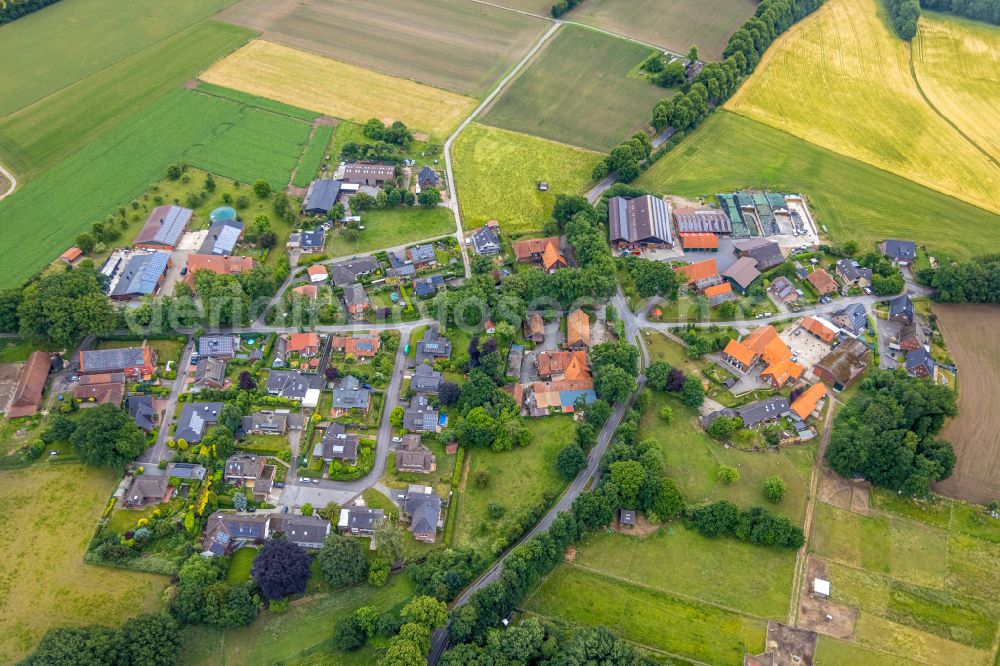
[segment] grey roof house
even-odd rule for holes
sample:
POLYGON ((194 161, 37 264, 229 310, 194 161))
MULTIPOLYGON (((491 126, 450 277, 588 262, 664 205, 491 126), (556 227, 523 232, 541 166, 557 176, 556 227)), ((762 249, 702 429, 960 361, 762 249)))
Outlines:
POLYGON ((367 537, 372 535, 375 526, 386 518, 383 509, 373 509, 366 507, 354 506, 341 509, 338 524, 338 531, 353 536, 367 537))
POLYGON ((314 373, 306 373, 296 370, 271 370, 267 382, 267 390, 269 394, 295 400, 303 400, 309 390, 319 390, 323 388, 325 380, 322 376, 314 373))
POLYGON ((764 423, 776 420, 780 418, 790 410, 788 399, 782 396, 775 396, 735 408, 736 413, 742 418, 744 428, 752 428, 764 423))
POLYGON ((206 470, 201 464, 187 463, 170 463, 167 468, 167 476, 185 479, 199 480, 203 480, 206 474, 206 470))
POLYGON ((434 370, 430 365, 423 363, 419 363, 415 369, 411 381, 411 389, 416 392, 421 393, 437 393, 443 380, 443 376, 442 372, 434 370))
POLYGON ((233 358, 239 345, 239 337, 234 335, 202 335, 198 341, 198 355, 204 357, 233 358))
POLYGON ((407 250, 408 255, 415 266, 419 267, 422 265, 427 266, 437 264, 437 257, 432 244, 428 243, 415 246, 407 250))
POLYGON ((160 247, 171 249, 176 246, 193 214, 193 210, 174 205, 156 207, 150 214, 135 240, 134 245, 138 247, 160 247))
POLYGON ((905 265, 915 260, 916 256, 916 245, 914 241, 894 240, 886 239, 879 244, 880 252, 885 256, 894 262, 905 265))
POLYGON ((857 334, 867 329, 868 323, 868 316, 864 305, 856 303, 844 307, 834 312, 831 318, 833 323, 854 333, 857 334))
POLYGON ((268 538, 271 532, 270 527, 271 514, 239 514, 216 511, 208 517, 203 544, 203 553, 209 555, 223 555, 231 552, 245 543, 258 540, 262 541, 268 538))
POLYGON ((326 215, 336 203, 341 188, 342 182, 334 179, 318 179, 312 181, 309 186, 302 207, 302 212, 311 215, 326 215))
POLYGON ((127 400, 126 407, 129 415, 140 429, 148 432, 155 428, 158 421, 158 414, 155 410, 152 397, 147 395, 138 395, 136 396, 130 396, 127 400))
POLYGON ((492 230, 485 226, 477 229, 472 235, 472 240, 476 253, 483 256, 493 256, 499 254, 501 248, 501 244, 499 238, 492 230))
POLYGON ((432 187, 436 188, 440 186, 440 177, 438 173, 428 166, 424 166, 418 173, 418 183, 421 189, 432 187))
POLYGON ((323 437, 314 447, 313 456, 329 463, 335 460, 352 464, 356 463, 360 439, 359 435, 346 433, 343 424, 333 423, 326 430, 323 437))
POLYGON ((310 516, 286 514, 271 514, 271 532, 283 532, 286 539, 303 548, 317 549, 322 547, 331 531, 331 523, 327 520, 316 515, 310 516))
POLYGON ((435 295, 439 289, 444 287, 445 282, 443 276, 439 275, 424 277, 420 277, 413 280, 414 293, 419 297, 427 297, 435 295))
POLYGON ((244 224, 237 220, 219 220, 210 226, 208 233, 197 254, 206 255, 230 256, 234 251, 238 242, 244 231, 244 224))
POLYGON ((430 406, 427 396, 423 394, 418 394, 411 401, 409 406, 404 410, 403 421, 403 426, 406 430, 416 432, 436 432, 438 428, 438 422, 439 414, 437 410, 430 406))
POLYGON ((671 228, 669 207, 663 199, 650 195, 646 195, 635 198, 613 197, 608 200, 608 207, 611 243, 623 245, 673 245, 673 240, 671 228))
POLYGON ((243 417, 243 430, 248 433, 268 435, 282 435, 286 433, 288 429, 288 418, 289 414, 285 411, 259 411, 243 417))
POLYGON ((194 386, 221 389, 224 387, 226 379, 226 364, 225 360, 218 358, 210 357, 204 359, 196 366, 194 386))
POLYGON ((366 413, 370 406, 370 390, 362 387, 360 382, 356 377, 346 376, 341 380, 339 385, 333 392, 332 416, 337 417, 346 414, 353 409, 366 413))
POLYGON ((157 291, 162 283, 170 261, 170 253, 162 251, 156 251, 147 253, 132 255, 114 278, 108 295, 114 299, 126 299, 139 296, 152 295, 157 291))
POLYGON ((218 402, 207 402, 205 403, 196 403, 184 404, 177 422, 174 439, 183 439, 189 443, 195 443, 200 442, 211 426, 217 424, 224 403, 218 402))
POLYGON ((404 498, 403 505, 403 515, 410 523, 409 530, 417 540, 429 543, 433 543, 436 539, 437 528, 440 522, 441 508, 441 498, 434 494, 432 488, 425 486, 411 485, 404 498))
POLYGON ((873 274, 871 268, 864 268, 849 259, 839 259, 836 264, 836 273, 847 283, 851 285, 867 286, 872 280, 873 274))
POLYGON ((784 262, 785 258, 781 252, 780 247, 776 242, 762 238, 754 238, 746 240, 734 242, 734 253, 740 257, 748 257, 757 261, 756 268, 760 271, 766 271, 784 262))
POLYGON ((439 329, 437 324, 432 324, 425 332, 423 338, 416 343, 416 361, 418 364, 422 363, 426 360, 432 363, 438 359, 449 359, 452 351, 452 345, 449 339, 439 334, 439 329))
POLYGON ((891 299, 889 304, 888 319, 905 324, 913 323, 914 318, 914 311, 912 302, 907 294, 904 293, 891 299))
POLYGON ((300 249, 307 252, 321 251, 325 245, 325 231, 322 228, 313 230, 299 232, 290 234, 287 243, 287 247, 300 249))
POLYGON ((733 287, 744 293, 754 281, 761 276, 761 272, 756 268, 757 261, 749 256, 745 256, 740 258, 720 274, 731 283, 733 287))
POLYGON ((436 460, 434 454, 422 444, 420 435, 410 434, 404 436, 396 452, 395 467, 398 472, 430 473, 436 470, 436 460))

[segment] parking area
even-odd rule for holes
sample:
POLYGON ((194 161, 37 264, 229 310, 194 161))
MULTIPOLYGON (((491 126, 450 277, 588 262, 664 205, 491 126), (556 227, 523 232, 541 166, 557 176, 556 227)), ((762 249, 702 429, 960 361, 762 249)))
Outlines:
POLYGON ((898 367, 897 362, 902 362, 905 358, 905 352, 890 349, 890 341, 897 336, 903 325, 898 322, 879 318, 875 318, 875 323, 877 331, 878 343, 878 348, 881 352, 879 365, 880 369, 895 369, 898 367))
POLYGON ((831 347, 818 339, 798 325, 791 325, 778 335, 787 345, 792 352, 794 360, 805 369, 804 376, 809 374, 813 366, 831 352, 831 347))

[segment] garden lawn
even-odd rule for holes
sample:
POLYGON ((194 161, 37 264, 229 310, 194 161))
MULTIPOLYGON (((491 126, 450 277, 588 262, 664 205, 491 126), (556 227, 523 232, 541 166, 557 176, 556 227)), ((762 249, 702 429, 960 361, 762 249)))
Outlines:
POLYGON ((635 583, 734 609, 739 612, 770 619, 783 620, 787 613, 789 591, 792 585, 795 551, 765 548, 728 538, 711 539, 684 528, 678 520, 667 524, 655 533, 643 538, 615 533, 593 533, 578 545, 574 565, 630 580, 635 583))
POLYGON ((551 216, 557 194, 583 194, 592 183, 591 172, 602 156, 596 153, 518 133, 502 130, 473 123, 460 134, 454 145, 455 188, 458 192, 464 227, 471 230, 492 219, 499 220, 504 234, 515 237, 540 231, 543 225, 551 216), (541 193, 537 186, 540 181, 548 182, 549 190, 541 193))
POLYGON ((226 630, 205 626, 190 626, 184 630, 184 645, 185 663, 193 666, 202 665, 269 665, 281 662, 293 662, 312 655, 333 655, 334 659, 327 663, 348 664, 370 664, 375 662, 375 652, 371 645, 352 653, 333 652, 332 629, 337 620, 365 605, 372 605, 383 611, 402 605, 413 593, 413 584, 405 573, 393 575, 385 587, 373 588, 365 584, 315 596, 292 605, 282 614, 263 613, 250 627, 226 630))
POLYGON ((493 547, 512 526, 512 520, 521 511, 541 500, 545 491, 558 495, 567 484, 555 471, 555 459, 563 447, 572 440, 574 432, 572 417, 561 415, 529 420, 527 426, 533 435, 531 441, 526 447, 500 452, 484 449, 467 450, 466 455, 471 457, 468 474, 456 497, 460 503, 455 531, 454 543, 456 547, 493 547), (487 515, 487 505, 492 502, 502 505, 506 511, 499 520, 491 520, 487 515), (476 474, 484 469, 489 475, 489 482, 484 488, 475 483, 476 474))
POLYGON ((327 251, 330 257, 349 256, 455 233, 455 223, 453 214, 449 208, 441 206, 427 208, 415 207, 384 210, 368 210, 361 213, 361 223, 365 228, 356 242, 347 241, 341 230, 330 234, 327 241, 327 251))
POLYGON ((245 582, 250 579, 250 573, 253 562, 258 553, 258 549, 250 546, 244 546, 233 553, 231 557, 226 577, 226 582, 230 584, 237 584, 245 582))
POLYGON ((739 664, 745 653, 757 654, 763 651, 767 623, 708 605, 678 598, 564 564, 558 567, 525 602, 526 609, 544 616, 561 618, 577 624, 609 626, 625 639, 656 649, 711 664, 739 664))
POLYGON ((609 151, 633 133, 648 128, 651 109, 660 99, 670 96, 670 92, 644 80, 628 77, 629 72, 655 51, 650 48, 630 41, 578 26, 565 25, 542 49, 489 109, 482 120, 487 124, 597 151, 609 151))
POLYGON ((803 192, 809 199, 810 209, 823 234, 836 244, 855 239, 865 249, 886 238, 911 238, 927 246, 935 256, 942 252, 956 259, 971 257, 986 247, 1000 247, 1000 216, 988 212, 859 161, 845 157, 749 119, 724 111, 717 111, 699 129, 640 176, 635 185, 657 192, 689 196, 710 195, 745 187, 763 187, 786 192, 803 192))
POLYGON ((94 219, 99 219, 143 193, 151 183, 159 180, 170 162, 186 162, 247 183, 261 176, 278 189, 283 189, 298 161, 310 131, 308 123, 219 98, 186 90, 176 90, 38 179, 27 184, 0 203, 0 227, 6 240, 0 250, 0 280, 9 285, 18 284, 60 254, 94 219))
POLYGON ((34 341, 29 339, 19 338, 0 338, 0 364, 15 363, 27 361, 33 352, 38 350, 49 351, 59 351, 59 349, 53 347, 52 343, 45 341, 34 341))
POLYGON ((160 596, 169 581, 166 577, 88 565, 82 560, 97 521, 107 504, 116 482, 113 472, 74 465, 49 465, 37 464, 25 469, 0 473, 0 511, 4 517, 5 537, 0 547, 0 558, 4 563, 0 584, 0 652, 8 662, 17 662, 31 651, 48 628, 54 626, 97 624, 116 626, 129 616, 162 608, 160 596))

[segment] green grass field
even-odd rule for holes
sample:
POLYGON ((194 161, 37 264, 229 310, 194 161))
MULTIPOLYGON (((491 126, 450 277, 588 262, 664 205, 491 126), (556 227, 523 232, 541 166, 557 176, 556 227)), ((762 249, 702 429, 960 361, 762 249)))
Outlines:
POLYGON ((561 618, 577 624, 609 626, 625 639, 659 650, 713 664, 740 664, 745 653, 763 652, 766 622, 744 616, 712 606, 683 599, 563 564, 550 574, 524 604, 527 610, 546 616, 561 618))
POLYGON ((636 131, 648 128, 651 109, 658 100, 669 95, 668 91, 645 81, 628 77, 628 73, 653 52, 648 47, 581 27, 565 26, 550 40, 491 107, 482 120, 487 124, 593 150, 608 151, 636 131))
POLYGON ((82 559, 96 523, 107 503, 117 479, 112 472, 74 465, 50 465, 38 464, 23 470, 0 472, 0 508, 9 527, 0 548, 4 569, 0 582, 0 649, 5 661, 16 662, 31 651, 50 626, 97 624, 115 626, 128 617, 146 611, 155 611, 162 607, 160 596, 169 581, 166 577, 88 565, 82 559))
POLYGON ((700 59, 721 60, 723 51, 730 35, 754 13, 755 5, 748 0, 690 0, 665 4, 656 0, 602 0, 598 2, 582 2, 565 18, 604 29, 616 34, 646 42, 685 55, 692 45, 698 45, 700 59))
POLYGON ((238 550, 232 555, 226 577, 226 582, 232 584, 238 584, 250 580, 250 572, 253 562, 257 555, 259 549, 247 546, 238 550))
POLYGON ((471 458, 468 475, 456 500, 460 502, 453 546, 491 547, 499 541, 506 530, 511 529, 511 518, 524 508, 540 500, 545 490, 558 494, 567 484, 555 471, 555 460, 559 452, 573 438, 573 424, 569 416, 551 416, 526 422, 532 433, 531 443, 525 447, 497 453, 490 450, 478 449, 466 452, 471 458), (505 507, 505 514, 497 521, 487 517, 487 505, 493 501, 505 507), (479 470, 487 470, 490 480, 486 487, 477 486, 473 480, 479 470))
POLYGON ((0 216, 8 237, 0 251, 0 281, 15 285, 56 257, 91 223, 143 193, 154 182, 160 179, 170 162, 187 162, 245 182, 264 176, 276 188, 284 188, 301 154, 310 130, 308 123, 219 98, 179 89, 163 97, 160 102, 128 121, 0 203, 0 216), (19 230, 10 233, 6 225, 19 230))
POLYGON ((349 241, 339 232, 333 234, 328 238, 326 249, 331 257, 348 256, 455 233, 455 223, 452 211, 445 207, 424 208, 417 206, 410 208, 401 208, 385 210, 369 210, 361 213, 363 229, 358 240, 354 242, 349 241))
POLYGON ((473 123, 459 135, 454 148, 455 176, 465 228, 472 229, 492 219, 500 220, 503 234, 516 236, 539 231, 552 212, 556 194, 583 194, 590 185, 593 168, 601 156, 595 153, 525 135, 473 123), (539 192, 536 184, 540 181, 549 182, 548 192, 539 192))
POLYGON ((334 133, 334 128, 329 125, 319 125, 314 128, 308 144, 296 169, 292 182, 296 187, 308 187, 312 180, 316 177, 323 159, 326 154, 334 133))
POLYGON ((107 68, 57 91, 48 97, 0 119, 0 159, 24 181, 36 178, 85 147, 113 137, 121 138, 120 128, 131 119, 157 105, 159 98, 195 76, 200 70, 246 41, 251 35, 241 28, 212 21, 203 21, 107 68))
POLYGON ((825 635, 820 635, 817 642, 814 664, 818 666, 840 666, 844 664, 850 664, 854 666, 909 666, 913 662, 905 657, 869 649, 846 641, 839 640, 825 635))
POLYGON ((219 14, 219 18, 260 31, 264 39, 385 73, 480 98, 521 58, 548 27, 546 21, 482 4, 458 0, 441 0, 432 4, 416 0, 395 0, 377 3, 356 3, 349 0, 333 0, 320 4, 305 5, 294 0, 243 0, 219 14))
POLYGON ((742 187, 764 187, 807 194, 816 222, 826 228, 832 242, 856 240, 865 248, 885 238, 912 238, 927 245, 933 254, 940 253, 959 259, 982 252, 982 248, 1000 246, 1000 216, 991 213, 856 160, 844 157, 762 124, 725 111, 716 112, 703 126, 641 176, 635 184, 658 192, 690 196, 709 195, 742 187))
POLYGON ((2 338, 0 341, 0 364, 21 362, 26 361, 35 350, 52 351, 61 351, 53 347, 52 343, 20 338, 2 338))

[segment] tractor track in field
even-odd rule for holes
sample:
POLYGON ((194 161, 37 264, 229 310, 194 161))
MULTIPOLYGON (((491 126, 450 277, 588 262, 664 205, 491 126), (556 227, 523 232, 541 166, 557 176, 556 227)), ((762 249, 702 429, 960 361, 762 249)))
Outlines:
POLYGON ((13 174, 0 163, 0 176, 2 176, 1 180, 5 180, 10 184, 6 191, 0 194, 0 200, 2 200, 13 193, 17 187, 17 181, 13 174))

